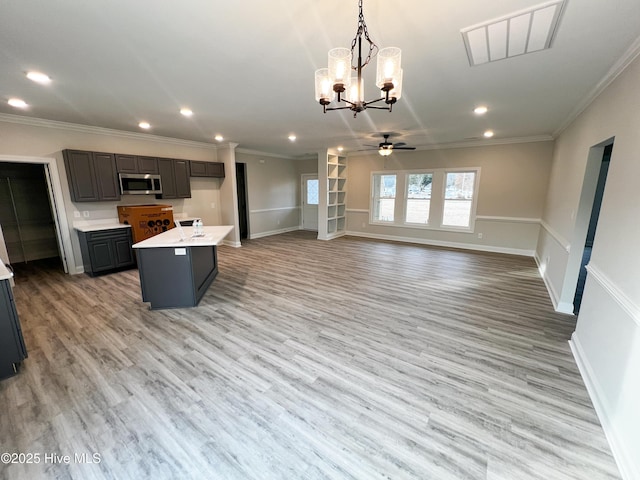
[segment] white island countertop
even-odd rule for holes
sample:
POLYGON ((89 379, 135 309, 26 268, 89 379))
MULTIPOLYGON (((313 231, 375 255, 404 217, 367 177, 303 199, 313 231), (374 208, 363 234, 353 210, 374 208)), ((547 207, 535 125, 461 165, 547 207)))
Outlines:
POLYGON ((182 227, 185 238, 182 240, 179 228, 175 228, 159 234, 147 239, 133 245, 133 248, 163 248, 186 247, 213 246, 220 244, 225 237, 233 230, 233 226, 227 225, 222 226, 203 226, 204 235, 197 237, 192 236, 194 227, 182 227))
POLYGON ((2 280, 9 279, 13 277, 13 273, 6 267, 2 261, 0 261, 0 281, 2 280))

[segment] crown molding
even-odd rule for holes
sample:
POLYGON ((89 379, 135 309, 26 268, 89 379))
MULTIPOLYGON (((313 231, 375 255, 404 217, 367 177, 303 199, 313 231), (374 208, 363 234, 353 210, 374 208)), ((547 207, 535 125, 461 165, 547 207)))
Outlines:
POLYGON ((71 131, 89 134, 105 135, 115 137, 134 139, 190 147, 217 150, 217 145, 209 143, 193 141, 142 133, 124 131, 106 128, 71 123, 25 116, 0 113, 0 121, 9 123, 71 131))
POLYGON ((610 69, 607 73, 583 99, 569 115, 553 133, 553 137, 556 138, 590 105, 640 54, 640 37, 638 37, 618 60, 610 69))
MULTIPOLYGON (((442 150, 460 148, 479 147, 501 145, 529 143, 554 141, 554 137, 550 135, 536 135, 538 136, 516 137, 497 139, 488 139, 484 140, 480 139, 475 139, 466 141, 446 143, 427 145, 429 146, 417 146, 415 151, 442 150)), ((378 152, 374 147, 372 150, 356 152, 347 152, 347 156, 369 155, 373 152, 378 152)))
POLYGON ((279 154, 264 152, 250 149, 242 148, 236 148, 236 153, 259 156, 277 158, 289 160, 299 160, 301 159, 296 157, 279 154))

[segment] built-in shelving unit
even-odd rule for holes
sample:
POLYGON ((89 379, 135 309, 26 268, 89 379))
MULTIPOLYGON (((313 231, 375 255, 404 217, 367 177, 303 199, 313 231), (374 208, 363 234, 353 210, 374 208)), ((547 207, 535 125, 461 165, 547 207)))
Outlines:
POLYGON ((347 168, 346 157, 337 154, 331 151, 319 153, 319 169, 318 167, 320 185, 319 220, 318 239, 328 240, 343 235, 346 230, 346 196, 347 168))

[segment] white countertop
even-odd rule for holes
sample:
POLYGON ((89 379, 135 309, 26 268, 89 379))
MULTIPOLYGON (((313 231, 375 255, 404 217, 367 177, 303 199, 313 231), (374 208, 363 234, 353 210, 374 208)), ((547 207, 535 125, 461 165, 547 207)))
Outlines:
POLYGON ((181 238, 179 228, 174 228, 137 243, 133 245, 133 248, 162 248, 185 247, 212 246, 220 244, 225 237, 233 230, 233 226, 227 225, 222 226, 203 226, 204 236, 200 237, 192 237, 193 231, 193 227, 182 227, 185 237, 184 241, 181 238))
POLYGON ((126 228, 131 228, 131 226, 129 225, 119 223, 117 219, 104 219, 102 220, 86 221, 82 221, 74 222, 73 225, 74 229, 83 232, 88 232, 104 230, 126 228))
POLYGON ((0 281, 3 280, 9 279, 13 277, 13 275, 11 271, 7 269, 3 262, 0 261, 0 281))

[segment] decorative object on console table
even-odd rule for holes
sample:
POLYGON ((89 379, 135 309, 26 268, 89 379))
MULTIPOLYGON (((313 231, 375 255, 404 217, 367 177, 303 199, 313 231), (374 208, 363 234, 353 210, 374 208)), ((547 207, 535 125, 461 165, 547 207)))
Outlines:
POLYGON ((12 289, 9 281, 12 275, 6 268, 4 264, 0 263, 0 380, 14 375, 18 371, 18 367, 27 356, 27 352, 22 333, 19 319, 15 305, 12 289))

